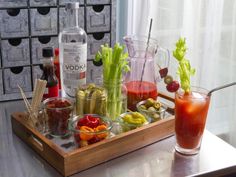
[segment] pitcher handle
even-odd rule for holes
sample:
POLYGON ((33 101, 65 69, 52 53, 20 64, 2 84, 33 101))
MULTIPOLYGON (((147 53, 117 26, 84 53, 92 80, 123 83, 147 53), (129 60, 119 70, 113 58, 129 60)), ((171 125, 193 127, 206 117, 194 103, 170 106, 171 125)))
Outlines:
POLYGON ((161 79, 165 77, 168 73, 168 69, 170 60, 170 53, 168 49, 165 49, 161 47, 159 47, 157 51, 157 53, 160 53, 162 57, 161 57, 156 60, 159 60, 155 63, 157 63, 157 65, 161 79))

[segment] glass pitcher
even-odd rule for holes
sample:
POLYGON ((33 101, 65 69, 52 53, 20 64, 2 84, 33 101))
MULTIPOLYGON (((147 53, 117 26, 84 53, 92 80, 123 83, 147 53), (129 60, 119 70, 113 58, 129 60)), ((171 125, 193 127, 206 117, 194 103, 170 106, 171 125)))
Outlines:
POLYGON ((156 99, 158 95, 157 84, 161 79, 167 75, 169 62, 169 51, 158 46, 157 40, 150 38, 148 43, 148 38, 145 36, 126 36, 123 38, 127 47, 129 55, 130 72, 126 75, 125 79, 125 83, 127 90, 127 99, 128 109, 135 111, 136 109, 136 104, 140 101, 150 98, 156 99))

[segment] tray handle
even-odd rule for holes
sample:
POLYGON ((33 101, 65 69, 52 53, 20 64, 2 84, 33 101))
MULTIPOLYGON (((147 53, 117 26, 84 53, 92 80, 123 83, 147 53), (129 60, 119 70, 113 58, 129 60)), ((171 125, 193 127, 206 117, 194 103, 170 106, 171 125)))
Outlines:
POLYGON ((35 148, 39 151, 43 152, 44 149, 43 144, 38 138, 33 135, 29 135, 28 140, 28 141, 33 147, 34 145, 34 149, 35 148))

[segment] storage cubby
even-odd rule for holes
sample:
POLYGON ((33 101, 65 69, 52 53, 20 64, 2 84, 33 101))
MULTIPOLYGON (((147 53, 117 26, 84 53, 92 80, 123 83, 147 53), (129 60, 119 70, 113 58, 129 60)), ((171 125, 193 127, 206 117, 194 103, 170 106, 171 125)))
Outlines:
POLYGON ((65 2, 80 2, 79 15, 79 26, 83 28, 88 35, 88 50, 87 57, 88 61, 87 76, 87 82, 92 82, 94 78, 100 77, 102 72, 102 67, 94 66, 92 60, 102 44, 106 43, 113 46, 115 42, 116 30, 116 0, 0 0, 0 82, 0 101, 13 100, 22 98, 19 92, 18 85, 22 87, 25 92, 27 97, 31 97, 35 80, 36 79, 41 77, 42 73, 42 47, 49 47, 58 48, 58 35, 66 25, 65 2))
POLYGON ((1 36, 2 38, 21 37, 26 37, 29 35, 28 20, 28 10, 26 9, 10 8, 12 9, 0 10, 0 16, 1 26, 0 24, 1 32, 1 36))
POLYGON ((110 5, 96 5, 92 6, 87 6, 86 9, 86 16, 87 32, 105 32, 110 31, 110 5))
POLYGON ((31 76, 30 67, 26 67, 20 66, 22 67, 14 67, 6 69, 4 69, 4 87, 5 85, 4 93, 9 94, 14 93, 18 93, 19 91, 18 84, 24 91, 28 92, 32 90, 31 83, 31 76))
POLYGON ((49 35, 57 35, 58 30, 57 29, 57 9, 55 8, 43 7, 42 7, 35 9, 31 9, 31 30, 32 36, 42 36, 46 34, 49 35))
POLYGON ((110 33, 106 33, 100 32, 101 33, 97 33, 89 34, 88 37, 88 57, 89 59, 93 59, 94 58, 96 53, 100 48, 101 45, 104 44, 110 44, 110 33))
POLYGON ((3 61, 2 59, 3 67, 5 67, 22 66, 26 65, 30 65, 30 60, 29 43, 29 39, 15 38, 11 38, 13 39, 3 40, 2 41, 1 49, 2 51, 2 55, 3 61))

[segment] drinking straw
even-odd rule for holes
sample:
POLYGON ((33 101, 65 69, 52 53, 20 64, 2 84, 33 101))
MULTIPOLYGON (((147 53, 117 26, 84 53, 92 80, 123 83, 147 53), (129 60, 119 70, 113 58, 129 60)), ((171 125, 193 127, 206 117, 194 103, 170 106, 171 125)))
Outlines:
POLYGON ((145 59, 142 70, 141 79, 140 86, 141 88, 141 84, 143 80, 143 77, 146 64, 147 52, 148 52, 149 42, 151 33, 152 25, 152 20, 154 19, 151 18, 149 29, 148 37, 147 44, 145 52, 145 59))
POLYGON ((234 83, 231 83, 221 86, 215 88, 209 91, 207 95, 210 96, 211 96, 212 92, 213 92, 226 88, 231 86, 236 85, 236 82, 232 82, 234 83))

